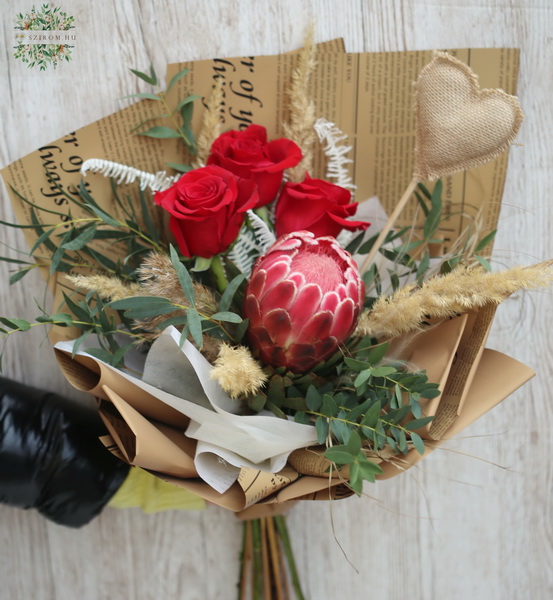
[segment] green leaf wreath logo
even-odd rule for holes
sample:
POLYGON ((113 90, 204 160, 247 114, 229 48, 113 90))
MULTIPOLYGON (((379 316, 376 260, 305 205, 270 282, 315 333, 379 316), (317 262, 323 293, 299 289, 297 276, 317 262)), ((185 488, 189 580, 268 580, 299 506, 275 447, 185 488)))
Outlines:
POLYGON ((14 28, 14 39, 16 43, 14 57, 27 64, 29 68, 38 66, 41 71, 45 71, 51 64, 54 69, 62 62, 71 60, 76 38, 74 21, 74 17, 62 11, 60 7, 51 7, 47 4, 43 4, 38 11, 33 4, 31 12, 25 14, 21 13, 17 14, 16 24, 14 28))

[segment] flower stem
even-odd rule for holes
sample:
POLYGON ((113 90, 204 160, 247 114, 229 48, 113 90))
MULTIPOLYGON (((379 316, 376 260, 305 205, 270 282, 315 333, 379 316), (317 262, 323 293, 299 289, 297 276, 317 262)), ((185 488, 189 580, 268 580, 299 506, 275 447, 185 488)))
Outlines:
POLYGON ((296 594, 297 600, 306 600, 302 592, 298 573, 292 548, 289 536, 285 517, 281 515, 273 517, 273 520, 279 533, 286 557, 294 589, 296 594))
POLYGON ((253 570, 252 575, 253 581, 252 600, 262 600, 262 586, 263 582, 262 555, 261 530, 261 523, 260 519, 254 519, 251 523, 251 529, 253 553, 253 570))
POLYGON ((211 270, 215 278, 217 288, 220 293, 224 292, 228 285, 228 280, 224 268, 222 259, 220 255, 218 255, 213 257, 211 264, 211 270))

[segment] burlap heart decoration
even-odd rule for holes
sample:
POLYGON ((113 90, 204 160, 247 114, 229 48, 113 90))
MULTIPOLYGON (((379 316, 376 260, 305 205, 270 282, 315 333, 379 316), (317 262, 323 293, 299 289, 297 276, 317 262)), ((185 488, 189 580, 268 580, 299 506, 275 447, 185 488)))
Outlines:
POLYGON ((416 83, 415 105, 416 113, 416 136, 414 177, 420 179, 434 179, 486 163, 504 152, 514 140, 523 118, 523 114, 517 99, 501 90, 480 89, 477 77, 469 67, 446 53, 439 52, 421 72, 416 83))

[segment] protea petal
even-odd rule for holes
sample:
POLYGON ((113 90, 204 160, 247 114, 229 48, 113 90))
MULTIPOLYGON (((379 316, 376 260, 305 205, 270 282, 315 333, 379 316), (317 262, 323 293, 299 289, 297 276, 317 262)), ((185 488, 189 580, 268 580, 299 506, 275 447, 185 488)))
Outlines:
POLYGON ((347 297, 352 299, 355 305, 359 302, 360 298, 360 286, 358 282, 353 280, 349 280, 346 284, 346 291, 347 297))
POLYGON ((273 309, 262 316, 263 327, 268 331, 272 340, 275 345, 283 347, 287 346, 292 332, 292 324, 289 313, 283 309, 273 309))
POLYGON ((287 280, 282 280, 275 283, 272 287, 269 293, 264 296, 261 301, 260 306, 262 312, 266 313, 276 308, 289 309, 296 295, 297 290, 296 285, 293 281, 287 280))
POLYGON ((253 328, 259 327, 261 324, 261 315, 259 303, 256 297, 252 294, 247 294, 244 305, 244 311, 250 321, 250 327, 253 328))
POLYGON ((272 286, 278 282, 286 278, 289 273, 290 269, 289 261, 286 260, 287 257, 283 257, 283 259, 276 262, 269 267, 266 271, 266 278, 265 293, 271 290, 272 286))
POLYGON ((274 346, 272 338, 267 330, 263 327, 249 328, 249 334, 251 342, 255 344, 256 347, 264 351, 274 346))
POLYGON ((248 288, 248 294, 252 296, 257 298, 261 298, 263 293, 266 281, 266 273, 265 269, 260 269, 254 273, 250 280, 248 288))
POLYGON ((332 291, 325 294, 321 303, 321 310, 326 311, 334 312, 338 305, 340 300, 338 294, 332 291))
POLYGON ((319 309, 323 294, 319 286, 315 284, 307 284, 298 291, 295 301, 289 311, 291 320, 297 333, 299 333, 305 324, 319 309))
POLYGON ((347 298, 340 303, 334 315, 334 318, 331 330, 331 335, 341 340, 345 340, 351 332, 355 323, 354 317, 355 305, 351 298, 347 298))
POLYGON ((300 332, 298 337, 305 343, 314 343, 319 340, 324 339, 330 336, 330 332, 333 324, 333 314, 329 311, 322 311, 312 316, 300 332))

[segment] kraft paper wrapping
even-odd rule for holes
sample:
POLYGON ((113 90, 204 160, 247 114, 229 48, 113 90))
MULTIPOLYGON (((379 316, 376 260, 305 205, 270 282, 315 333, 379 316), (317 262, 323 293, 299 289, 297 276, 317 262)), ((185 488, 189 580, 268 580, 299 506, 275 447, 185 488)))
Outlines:
MULTIPOLYGON (((249 519, 263 511, 280 511, 299 499, 322 500, 352 495, 344 480, 346 473, 314 473, 299 460, 275 474, 249 468, 241 468, 237 481, 221 494, 196 477, 193 463, 195 442, 183 435, 190 419, 122 375, 104 368, 94 359, 56 350, 60 367, 72 385, 101 398, 100 411, 111 434, 102 440, 115 455, 249 519)), ((386 212, 391 213, 406 184, 411 180, 415 140, 412 83, 431 56, 431 51, 350 54, 343 51, 343 43, 339 40, 317 46, 317 68, 310 84, 318 115, 336 123, 348 136, 353 146, 351 172, 358 202, 378 195, 386 212)), ((473 422, 528 380, 534 372, 515 360, 483 347, 493 314, 481 313, 447 321, 419 335, 411 346, 404 344, 404 359, 428 371, 430 380, 440 382, 441 396, 424 404, 423 412, 437 416, 432 425, 420 432, 427 444, 426 456, 435 447, 473 422)), ((76 197, 81 163, 90 158, 107 159, 153 173, 163 170, 167 162, 187 162, 180 147, 172 140, 157 140, 130 135, 132 128, 154 115, 158 104, 143 100, 67 135, 6 166, 1 172, 21 225, 33 222, 32 208, 18 197, 17 192, 37 206, 64 212, 71 204, 74 218, 80 216, 66 195, 76 197)), ((205 101, 216 79, 222 79, 225 96, 221 110, 223 129, 242 128, 253 122, 267 126, 269 138, 282 137, 282 123, 287 120, 286 91, 298 52, 277 56, 216 59, 168 66, 167 79, 186 66, 191 72, 175 86, 168 99, 173 105, 191 92, 202 96, 194 112, 193 128, 197 133, 205 101)), ((443 253, 479 212, 486 231, 496 226, 507 166, 507 154, 490 163, 466 173, 444 177, 444 222, 439 233, 444 238, 443 253)), ((467 49, 448 51, 467 64, 479 75, 481 87, 500 88, 515 95, 520 53, 515 49, 467 49)), ((107 178, 90 174, 83 184, 103 210, 118 217, 107 178)), ((423 458, 413 449, 395 465, 383 460, 383 479, 397 475, 423 458)), ((48 280, 59 305, 62 289, 71 290, 58 274, 48 280)), ((410 225, 417 216, 415 203, 407 207, 396 225, 410 225)), ((117 246, 96 240, 90 246, 117 259, 117 246)), ((317 152, 312 177, 326 176, 322 151, 317 152)), ((31 247, 41 233, 25 229, 26 239, 31 247)), ((136 198, 136 184, 120 190, 136 198)), ((45 226, 52 218, 37 211, 36 216, 45 226)), ((57 329, 63 340, 71 337, 70 331, 57 329)))
POLYGON ((397 465, 386 463, 383 467, 384 474, 377 476, 377 479, 387 479, 403 473, 406 469, 415 465, 446 441, 456 435, 511 394, 535 375, 534 371, 518 361, 499 352, 489 349, 484 349, 472 382, 461 411, 451 426, 446 430, 443 438, 439 441, 433 442, 425 441, 425 452, 423 457, 414 450, 410 450, 408 454, 397 461, 397 465))
MULTIPOLYGON (((351 171, 358 201, 378 196, 389 215, 412 176, 415 139, 412 84, 420 71, 431 59, 432 51, 349 54, 344 52, 341 39, 317 46, 317 67, 310 83, 310 92, 315 102, 317 115, 335 123, 349 136, 349 143, 353 146, 351 171)), ((85 160, 95 158, 121 163, 152 173, 167 169, 166 162, 181 163, 189 160, 176 140, 159 140, 132 135, 131 131, 137 124, 153 116, 158 109, 157 102, 141 100, 89 125, 74 131, 3 168, 1 172, 20 224, 32 223, 31 206, 20 199, 17 193, 38 206, 61 212, 71 208, 74 218, 82 216, 66 195, 76 197, 80 179, 79 169, 85 160)), ((193 130, 198 131, 205 101, 216 79, 222 78, 225 95, 221 110, 223 129, 242 128, 253 122, 267 127, 269 138, 283 137, 282 124, 287 118, 287 90, 298 52, 280 55, 206 60, 168 65, 168 81, 180 68, 189 67, 190 73, 178 82, 167 98, 172 106, 191 92, 198 95, 192 124, 193 130)), ((444 178, 443 221, 439 233, 445 240, 442 252, 448 252, 450 243, 458 237, 477 214, 481 213, 484 233, 497 224, 507 165, 507 153, 490 163, 467 172, 444 178)), ((464 61, 479 75, 481 87, 500 88, 515 95, 520 51, 504 48, 449 50, 451 54, 464 61)), ((123 216, 113 201, 109 179, 91 174, 84 179, 84 186, 103 210, 116 216, 123 216)), ((415 201, 406 207, 397 223, 398 227, 410 225, 417 216, 417 206, 415 201)), ((95 239, 90 245, 95 251, 106 251, 116 260, 118 245, 95 239)), ((323 154, 319 149, 311 176, 325 177, 323 154)), ((49 284, 54 292, 62 286, 70 290, 60 277, 49 278, 49 284)), ((122 186, 121 196, 127 193, 137 200, 137 185, 122 186)), ((40 234, 31 229, 24 229, 30 248, 40 234)), ((52 215, 35 211, 39 223, 51 223, 52 215)), ((47 259, 50 253, 42 245, 41 251, 47 259)))
MULTIPOLYGON (((353 53, 330 51, 318 51, 316 70, 310 81, 310 94, 316 105, 316 115, 335 123, 348 137, 352 146, 350 173, 356 186, 355 199, 360 202, 377 195, 388 215, 392 213, 405 188, 413 176, 415 135, 413 83, 422 69, 432 58, 432 51, 353 53)), ((217 78, 223 81, 224 98, 220 110, 223 121, 223 130, 241 128, 253 123, 265 125, 270 139, 284 136, 283 125, 288 115, 286 90, 298 54, 291 53, 283 55, 218 59, 172 64, 168 66, 167 80, 184 67, 191 72, 177 84, 168 99, 175 105, 179 100, 192 92, 206 98, 217 78)), ((443 216, 446 220, 441 225, 438 236, 446 239, 442 250, 447 253, 451 243, 460 235, 475 216, 481 211, 484 232, 496 227, 503 191, 508 157, 507 153, 490 163, 467 172, 444 177, 443 216)), ((481 88, 501 88, 509 94, 516 94, 520 50, 509 48, 495 49, 455 49, 447 51, 470 67, 478 75, 481 88)), ((396 223, 397 227, 410 226, 419 215, 417 203, 412 201, 405 209, 396 223)), ((324 177, 326 160, 320 150, 316 155, 313 176, 324 177)), ((197 130, 200 125, 201 113, 194 114, 193 129, 197 130)))
MULTIPOLYGON (((287 465, 276 474, 246 466, 241 468, 238 478, 224 493, 220 493, 199 478, 194 468, 195 441, 188 439, 178 421, 158 422, 155 417, 168 418, 159 408, 163 403, 153 395, 141 396, 140 387, 127 376, 112 369, 105 369, 97 359, 76 355, 73 359, 69 351, 56 350, 56 355, 70 382, 82 389, 89 385, 91 392, 102 397, 100 412, 111 434, 103 442, 115 455, 133 465, 144 468, 163 479, 198 495, 206 500, 236 513, 242 518, 255 518, 261 515, 276 514, 300 500, 324 500, 345 498, 353 494, 347 485, 347 469, 329 471, 330 464, 321 455, 322 447, 314 447, 296 450, 290 457, 287 465)), ((441 322, 404 344, 404 358, 415 362, 416 369, 426 369, 433 379, 440 382, 441 396, 426 403, 423 413, 435 416, 443 435, 439 441, 433 440, 427 428, 418 432, 425 438, 426 452, 422 455, 412 448, 405 456, 393 457, 387 456, 373 457, 384 471, 376 479, 387 479, 400 474, 417 463, 445 441, 461 431, 529 380, 535 373, 523 364, 498 352, 483 347, 494 313, 488 306, 482 310, 441 322), (454 411, 440 411, 441 401, 452 402, 445 392, 453 387, 463 391, 454 411), (454 368, 461 358, 471 356, 472 362, 461 361, 462 368, 454 368)))

